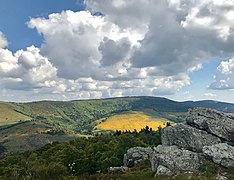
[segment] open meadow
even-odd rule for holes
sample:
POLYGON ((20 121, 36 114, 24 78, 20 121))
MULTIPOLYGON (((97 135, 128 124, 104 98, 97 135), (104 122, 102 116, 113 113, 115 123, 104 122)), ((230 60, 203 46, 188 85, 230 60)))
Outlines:
POLYGON ((103 118, 96 121, 97 125, 94 128, 95 131, 106 131, 110 130, 114 131, 118 130, 125 131, 133 131, 135 130, 139 132, 141 129, 147 126, 153 130, 158 130, 159 127, 163 127, 162 128, 166 126, 167 122, 170 122, 171 124, 175 124, 168 120, 163 118, 151 116, 148 115, 143 112, 130 111, 124 113, 111 116, 107 118, 103 118))

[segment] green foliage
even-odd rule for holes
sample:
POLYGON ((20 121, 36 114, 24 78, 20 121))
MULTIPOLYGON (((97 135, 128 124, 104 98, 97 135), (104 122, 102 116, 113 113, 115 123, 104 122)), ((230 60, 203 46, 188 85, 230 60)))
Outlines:
MULTIPOLYGON (((140 179, 171 179, 165 176, 160 176, 154 177, 154 174, 151 170, 149 160, 143 161, 129 171, 123 173, 107 174, 107 168, 115 166, 121 166, 122 164, 123 156, 129 148, 137 146, 157 146, 160 142, 160 133, 151 130, 151 129, 147 127, 138 132, 125 132, 117 131, 113 134, 106 134, 89 138, 81 137, 69 142, 61 143, 56 142, 51 144, 48 144, 36 150, 24 152, 25 153, 11 153, 0 156, 0 179, 70 179, 140 179)), ((230 179, 234 178, 233 171, 227 172, 227 169, 223 169, 212 163, 208 162, 201 168, 200 172, 190 173, 184 173, 174 176, 173 179, 216 179, 218 174, 224 174, 230 179)))
POLYGON ((0 158, 0 179, 6 178, 10 175, 19 179, 23 178, 40 179, 57 179, 62 177, 75 176, 89 174, 94 174, 98 172, 106 173, 108 167, 115 166, 121 166, 122 164, 123 156, 129 148, 137 146, 143 146, 156 145, 160 142, 160 138, 157 132, 151 131, 147 127, 139 133, 132 133, 126 132, 115 135, 106 134, 98 136, 86 138, 84 137, 78 138, 69 142, 63 143, 57 143, 48 144, 36 150, 23 153, 8 154, 0 158))

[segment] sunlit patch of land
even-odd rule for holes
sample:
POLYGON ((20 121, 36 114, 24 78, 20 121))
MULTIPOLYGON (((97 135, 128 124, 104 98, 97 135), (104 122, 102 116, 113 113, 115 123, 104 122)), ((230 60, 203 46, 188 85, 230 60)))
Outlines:
POLYGON ((19 121, 23 121, 30 120, 31 118, 31 117, 24 115, 18 112, 14 109, 14 105, 7 103, 0 103, 0 126, 12 124, 18 123, 19 121))
POLYGON ((169 122, 173 125, 175 125, 176 124, 166 119, 157 117, 150 116, 146 114, 143 112, 134 112, 130 111, 132 112, 127 112, 122 114, 114 115, 110 117, 97 120, 96 123, 97 124, 94 129, 96 131, 107 131, 109 130, 114 131, 118 130, 125 131, 127 130, 134 131, 134 130, 139 131, 143 128, 147 126, 153 130, 158 130, 159 127, 164 127, 168 124, 166 123, 169 122))

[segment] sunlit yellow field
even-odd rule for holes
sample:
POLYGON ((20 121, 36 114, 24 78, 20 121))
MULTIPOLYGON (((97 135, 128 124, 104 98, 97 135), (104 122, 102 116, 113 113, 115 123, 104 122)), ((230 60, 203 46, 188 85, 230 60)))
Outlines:
POLYGON ((161 126, 162 128, 166 126, 166 122, 170 122, 170 121, 165 119, 153 117, 147 115, 142 112, 129 112, 129 113, 111 116, 111 117, 105 119, 101 119, 97 121, 96 120, 97 125, 94 129, 97 131, 114 130, 112 131, 118 130, 125 131, 127 130, 134 131, 135 128, 138 131, 147 126, 148 126, 154 130, 158 130, 158 127, 161 126))

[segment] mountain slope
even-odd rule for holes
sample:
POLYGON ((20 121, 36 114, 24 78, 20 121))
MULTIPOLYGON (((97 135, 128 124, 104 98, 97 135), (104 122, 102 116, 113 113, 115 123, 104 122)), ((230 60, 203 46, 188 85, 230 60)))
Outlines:
POLYGON ((32 118, 28 116, 16 111, 17 108, 16 107, 13 103, 0 103, 0 126, 4 125, 8 125, 18 123, 18 122, 23 120, 24 121, 29 120, 32 118))
POLYGON ((64 142, 72 140, 80 136, 79 134, 75 134, 61 129, 57 127, 54 127, 42 121, 28 121, 24 122, 21 122, 17 124, 9 126, 8 128, 5 128, 0 131, 0 150, 2 146, 7 151, 15 151, 20 152, 37 148, 49 143, 56 142, 64 142))
MULTIPOLYGON (((183 102, 178 102, 170 100, 165 98, 157 97, 149 97, 132 97, 114 98, 94 100, 80 100, 63 102, 59 101, 45 101, 26 103, 7 103, 9 107, 2 110, 0 116, 5 113, 4 118, 7 118, 9 122, 17 123, 20 120, 27 120, 32 117, 35 120, 46 120, 46 122, 53 126, 57 125, 56 126, 70 130, 81 133, 91 133, 95 125, 96 127, 95 121, 102 118, 107 118, 121 113, 130 111, 141 112, 149 116, 154 117, 166 119, 175 122, 180 122, 184 120, 185 114, 189 108, 198 106, 214 108, 221 111, 230 112, 234 112, 234 104, 214 101, 199 101, 195 102, 191 101, 183 102), (7 113, 7 110, 10 110, 14 112, 19 116, 11 116, 12 113, 7 113)), ((4 121, 2 121, 2 125, 4 125, 4 121)), ((1 103, 0 106, 5 104, 1 103)))

